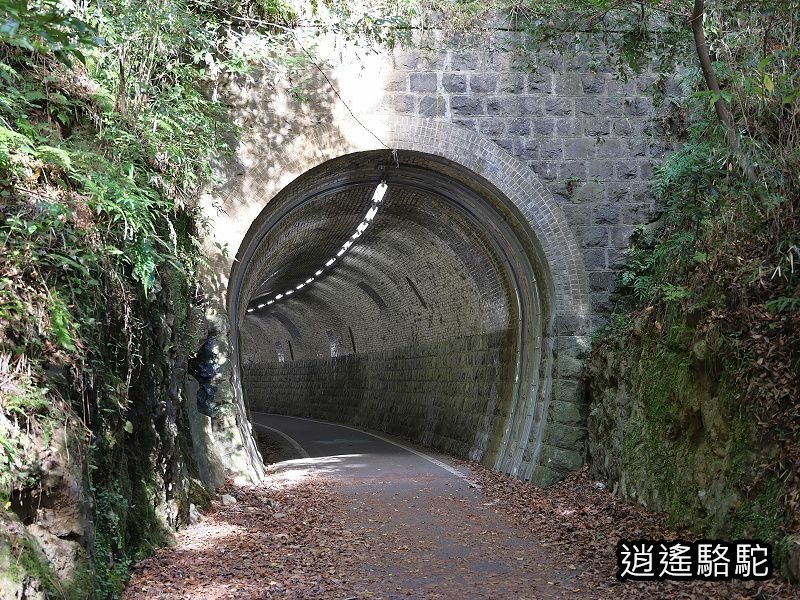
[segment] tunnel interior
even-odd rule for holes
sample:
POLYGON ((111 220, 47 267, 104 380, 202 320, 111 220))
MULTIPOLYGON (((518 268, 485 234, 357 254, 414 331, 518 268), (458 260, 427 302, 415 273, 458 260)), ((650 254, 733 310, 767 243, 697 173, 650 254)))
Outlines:
POLYGON ((321 419, 383 431, 459 456, 499 466, 521 452, 535 420, 545 361, 542 340, 549 335, 552 293, 536 241, 522 216, 487 180, 444 158, 417 152, 370 151, 350 154, 325 162, 296 179, 268 202, 250 230, 237 257, 238 275, 234 283, 238 357, 243 395, 250 410, 321 419))

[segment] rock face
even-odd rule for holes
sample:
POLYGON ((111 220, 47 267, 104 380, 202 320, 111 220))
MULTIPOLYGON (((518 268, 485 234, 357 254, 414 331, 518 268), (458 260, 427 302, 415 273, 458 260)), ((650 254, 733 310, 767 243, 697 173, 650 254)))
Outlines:
POLYGON ((711 533, 717 535, 730 529, 729 511, 740 499, 727 480, 734 442, 731 422, 725 418, 721 392, 705 377, 700 366, 665 357, 655 360, 647 354, 653 349, 640 341, 631 346, 613 345, 609 352, 594 352, 589 369, 591 401, 589 419, 591 466, 594 477, 611 485, 615 493, 654 510, 682 513, 681 519, 685 524, 710 528, 711 533))
MULTIPOLYGON (((786 548, 783 526, 788 522, 781 481, 759 471, 759 457, 770 450, 756 443, 751 424, 735 403, 735 391, 728 386, 724 369, 702 345, 689 345, 688 351, 657 336, 653 337, 633 331, 603 340, 594 347, 588 363, 584 383, 591 404, 588 424, 591 475, 609 486, 615 494, 656 511, 666 512, 673 524, 689 527, 701 535, 731 539, 753 538, 774 542, 778 548, 786 548)), ((783 560, 788 575, 793 553, 779 550, 778 560, 783 560)))

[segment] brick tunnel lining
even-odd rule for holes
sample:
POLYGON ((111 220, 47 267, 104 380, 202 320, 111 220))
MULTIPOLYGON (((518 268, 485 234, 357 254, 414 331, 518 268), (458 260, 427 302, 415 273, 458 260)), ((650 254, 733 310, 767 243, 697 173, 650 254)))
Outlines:
POLYGON ((512 249, 499 247, 493 223, 466 208, 464 183, 430 168, 426 157, 394 170, 379 153, 359 153, 363 156, 333 160, 299 178, 280 201, 294 205, 264 233, 242 279, 243 300, 239 348, 243 390, 250 409, 349 423, 392 433, 458 455, 492 464, 497 461, 510 426, 520 386, 521 350, 530 345, 529 356, 541 350, 541 340, 530 339, 535 327, 522 328, 519 296, 539 297, 532 269, 526 269, 523 283, 530 287, 522 293, 508 261, 524 262, 512 249), (372 225, 331 270, 288 298, 274 299, 312 276, 352 233, 370 205, 372 192, 383 177, 390 188, 372 225))

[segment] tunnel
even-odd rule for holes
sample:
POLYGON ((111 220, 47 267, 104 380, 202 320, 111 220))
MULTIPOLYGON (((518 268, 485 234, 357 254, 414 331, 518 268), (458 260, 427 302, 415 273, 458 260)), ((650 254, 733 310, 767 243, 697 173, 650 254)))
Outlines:
MULTIPOLYGON (((557 367, 559 281, 570 283, 569 269, 554 269, 553 255, 566 265, 571 247, 546 244, 555 227, 536 232, 547 219, 535 220, 486 175, 444 156, 419 150, 374 149, 345 153, 319 161, 290 180, 265 203, 248 228, 236 256, 228 288, 237 382, 248 410, 323 420, 376 430, 529 479, 546 459, 547 431, 557 367)), ((513 177, 506 179, 523 190, 525 182, 513 177)))

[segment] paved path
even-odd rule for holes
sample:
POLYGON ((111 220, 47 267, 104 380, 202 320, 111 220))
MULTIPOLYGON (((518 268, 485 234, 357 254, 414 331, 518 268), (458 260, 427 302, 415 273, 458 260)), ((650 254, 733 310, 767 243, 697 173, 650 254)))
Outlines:
POLYGON ((584 595, 577 591, 570 593, 571 586, 579 586, 575 572, 549 559, 547 551, 523 528, 519 528, 505 515, 496 511, 465 474, 439 459, 386 438, 348 427, 284 416, 253 413, 254 425, 263 431, 278 432, 294 446, 303 457, 276 464, 273 468, 279 477, 300 478, 310 472, 335 482, 352 520, 351 527, 370 543, 370 550, 358 568, 363 587, 379 598, 546 598, 584 595))

